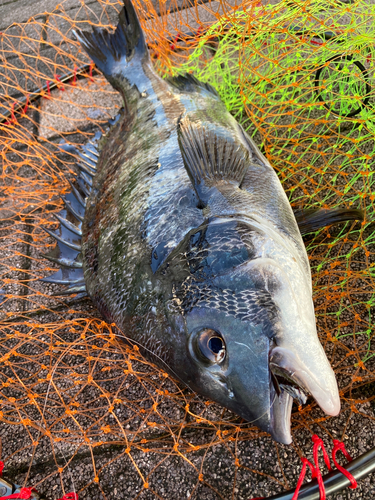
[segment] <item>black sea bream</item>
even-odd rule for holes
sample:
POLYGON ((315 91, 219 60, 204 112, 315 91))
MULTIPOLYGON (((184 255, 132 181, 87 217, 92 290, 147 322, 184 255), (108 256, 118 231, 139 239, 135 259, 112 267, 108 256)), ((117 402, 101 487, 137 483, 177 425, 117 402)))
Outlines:
POLYGON ((125 335, 141 346, 143 353, 198 393, 219 403, 272 435, 275 441, 291 443, 290 420, 293 398, 304 403, 309 392, 328 415, 337 415, 341 407, 335 376, 317 336, 308 259, 297 221, 312 229, 335 221, 335 215, 319 212, 296 218, 275 172, 249 136, 230 114, 213 88, 189 75, 162 80, 153 69, 140 25, 130 0, 125 0, 118 27, 114 33, 97 29, 90 33, 77 31, 76 35, 82 46, 113 86, 124 97, 124 111, 98 146, 95 142, 83 148, 78 185, 66 199, 66 208, 58 218, 62 225, 57 236, 59 244, 51 258, 62 265, 61 271, 46 280, 70 285, 68 292, 86 291, 107 321, 114 322, 125 335))

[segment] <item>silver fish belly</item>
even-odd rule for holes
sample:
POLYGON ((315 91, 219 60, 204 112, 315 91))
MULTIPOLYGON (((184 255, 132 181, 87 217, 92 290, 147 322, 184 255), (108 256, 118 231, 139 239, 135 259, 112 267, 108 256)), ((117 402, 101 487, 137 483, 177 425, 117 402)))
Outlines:
POLYGON ((163 80, 153 69, 140 25, 130 0, 125 0, 118 27, 114 33, 96 29, 91 33, 77 31, 76 35, 83 47, 106 77, 124 98, 124 112, 102 142, 99 154, 94 147, 95 175, 79 217, 83 218, 81 258, 85 288, 103 316, 141 346, 147 356, 197 392, 219 403, 272 435, 275 441, 291 443, 290 419, 293 398, 304 403, 309 392, 328 415, 337 415, 341 407, 335 377, 317 336, 308 258, 295 217, 276 173, 251 139, 229 113, 213 88, 189 75, 163 80))

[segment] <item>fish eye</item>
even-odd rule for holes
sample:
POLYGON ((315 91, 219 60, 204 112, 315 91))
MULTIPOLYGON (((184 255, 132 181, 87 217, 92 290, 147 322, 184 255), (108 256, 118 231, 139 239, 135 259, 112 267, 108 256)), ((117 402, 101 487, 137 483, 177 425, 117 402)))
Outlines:
POLYGON ((201 355, 212 363, 221 363, 224 359, 226 354, 226 350, 224 341, 220 334, 214 330, 210 329, 204 329, 199 332, 197 336, 197 345, 199 349, 201 355))

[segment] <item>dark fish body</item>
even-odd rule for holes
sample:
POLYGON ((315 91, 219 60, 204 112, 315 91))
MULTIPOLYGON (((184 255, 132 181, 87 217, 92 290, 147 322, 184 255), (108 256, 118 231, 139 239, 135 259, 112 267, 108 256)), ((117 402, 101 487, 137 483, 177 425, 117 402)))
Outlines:
MULTIPOLYGON (((278 238, 287 240, 303 264, 304 271, 308 274, 309 268, 303 243, 290 206, 275 173, 213 92, 180 77, 181 90, 173 86, 150 71, 148 81, 143 77, 144 84, 133 103, 134 107, 127 111, 106 138, 100 154, 92 193, 88 200, 84 219, 82 244, 85 280, 89 294, 107 319, 114 322, 125 332, 129 332, 129 322, 135 322, 139 326, 131 336, 160 357, 171 367, 172 357, 166 353, 166 345, 181 341, 180 336, 166 322, 169 310, 178 311, 193 307, 205 289, 209 289, 214 278, 260 256, 261 246, 272 241, 263 228, 267 224, 277 227, 278 238), (229 137, 249 154, 248 169, 240 189, 223 180, 203 210, 197 207, 200 203, 184 164, 178 141, 178 123, 187 118, 192 122, 208 124, 222 133, 225 140, 229 137), (190 298, 184 297, 186 289, 190 298)), ((214 285, 218 294, 223 287, 214 285)))
POLYGON ((124 112, 100 144, 100 154, 92 147, 88 163, 97 169, 87 193, 82 226, 82 251, 79 257, 82 263, 86 290, 105 318, 115 323, 125 335, 139 344, 147 356, 199 393, 218 402, 269 433, 280 442, 290 443, 290 416, 293 397, 303 402, 308 391, 328 414, 337 415, 340 405, 336 381, 316 333, 309 263, 296 219, 274 170, 253 142, 226 109, 214 89, 189 75, 163 80, 153 70, 140 26, 130 0, 125 0, 118 27, 114 34, 96 29, 92 34, 79 32, 76 37, 113 86, 123 94, 125 105, 124 112))

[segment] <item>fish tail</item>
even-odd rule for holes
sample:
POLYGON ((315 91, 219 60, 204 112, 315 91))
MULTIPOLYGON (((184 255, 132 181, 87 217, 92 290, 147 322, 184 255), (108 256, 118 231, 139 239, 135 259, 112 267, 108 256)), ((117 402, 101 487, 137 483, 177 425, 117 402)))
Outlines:
POLYGON ((115 88, 121 90, 119 83, 119 76, 124 75, 124 70, 128 64, 132 59, 136 58, 145 62, 149 60, 149 55, 143 32, 135 10, 130 0, 124 0, 124 6, 119 16, 119 22, 114 33, 108 31, 94 26, 92 32, 77 30, 73 32, 75 36, 96 65, 115 88))

